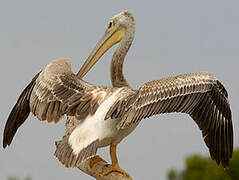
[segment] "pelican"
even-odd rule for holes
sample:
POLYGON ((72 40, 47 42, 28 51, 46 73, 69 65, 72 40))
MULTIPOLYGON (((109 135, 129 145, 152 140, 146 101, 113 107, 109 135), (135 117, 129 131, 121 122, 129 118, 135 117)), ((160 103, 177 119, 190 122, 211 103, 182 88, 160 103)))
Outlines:
POLYGON ((4 130, 3 147, 9 146, 17 130, 26 119, 31 111, 40 121, 57 122, 66 114, 67 120, 76 119, 79 123, 76 125, 71 133, 64 136, 62 140, 57 143, 56 148, 55 155, 64 166, 73 168, 78 167, 81 162, 95 155, 100 147, 110 146, 110 153, 112 164, 107 170, 106 175, 114 171, 127 173, 119 167, 116 150, 117 145, 135 129, 141 120, 157 114, 177 112, 180 113, 187 113, 195 121, 202 132, 203 138, 210 152, 211 157, 217 164, 227 168, 233 151, 233 131, 232 118, 227 91, 215 76, 207 72, 199 72, 186 74, 150 81, 144 84, 138 89, 134 89, 126 79, 123 74, 123 65, 124 59, 133 41, 136 27, 133 15, 128 11, 124 11, 112 17, 103 36, 97 44, 77 74, 73 74, 69 59, 63 58, 55 60, 47 66, 33 78, 29 85, 25 88, 11 112, 8 119, 4 130), (119 44, 113 55, 111 63, 111 79, 113 87, 97 86, 90 84, 82 79, 108 49, 119 42, 119 44))

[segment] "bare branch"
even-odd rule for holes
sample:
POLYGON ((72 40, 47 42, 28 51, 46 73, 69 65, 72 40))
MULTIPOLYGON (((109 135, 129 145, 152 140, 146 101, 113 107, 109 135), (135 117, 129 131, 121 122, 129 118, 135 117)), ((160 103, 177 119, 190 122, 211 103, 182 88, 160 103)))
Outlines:
POLYGON ((98 180, 133 180, 129 177, 128 177, 125 175, 118 172, 113 172, 106 176, 107 175, 104 175, 107 169, 110 165, 105 161, 97 155, 98 156, 96 156, 85 161, 80 165, 79 169, 84 172, 93 177, 94 177, 98 180), (94 167, 91 167, 92 160, 95 161, 94 159, 98 159, 99 161, 92 166, 94 167))

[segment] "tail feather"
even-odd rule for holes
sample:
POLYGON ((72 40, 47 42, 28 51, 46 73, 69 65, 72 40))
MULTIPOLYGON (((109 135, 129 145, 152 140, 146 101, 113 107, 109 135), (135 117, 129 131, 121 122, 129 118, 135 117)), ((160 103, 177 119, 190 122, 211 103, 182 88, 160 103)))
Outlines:
POLYGON ((5 126, 3 138, 3 148, 10 145, 17 130, 24 122, 27 118, 30 112, 30 108, 29 103, 31 93, 35 85, 35 82, 38 77, 40 73, 38 73, 32 80, 24 90, 21 94, 11 112, 8 118, 7 122, 5 126))
POLYGON ((68 137, 65 136, 61 141, 56 142, 56 149, 55 154, 54 154, 57 158, 65 167, 70 168, 74 168, 79 167, 80 163, 89 158, 90 157, 94 156, 96 154, 99 142, 99 140, 98 139, 94 141, 86 147, 81 150, 80 153, 76 154, 74 152, 72 148, 68 143, 68 137))

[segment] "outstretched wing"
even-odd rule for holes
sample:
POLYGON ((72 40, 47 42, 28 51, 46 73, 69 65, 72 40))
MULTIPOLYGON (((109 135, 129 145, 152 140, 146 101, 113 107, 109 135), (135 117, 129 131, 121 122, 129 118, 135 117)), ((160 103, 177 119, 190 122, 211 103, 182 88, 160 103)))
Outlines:
POLYGON ((233 132, 232 117, 230 107, 228 100, 228 94, 223 86, 212 74, 204 72, 193 73, 176 76, 148 82, 141 87, 133 98, 133 102, 128 105, 128 107, 123 110, 122 120, 119 125, 119 128, 123 128, 129 126, 133 123, 136 123, 142 119, 161 113, 180 112, 189 114, 194 120, 202 131, 205 143, 209 147, 211 156, 219 165, 221 162, 224 167, 228 167, 230 158, 232 157, 233 145, 233 132))
MULTIPOLYGON (((65 113, 68 114, 62 110, 63 104, 63 100, 72 95, 79 93, 86 96, 87 94, 86 90, 93 87, 93 86, 77 78, 72 72, 70 64, 69 59, 63 58, 62 59, 58 59, 47 65, 45 69, 41 72, 36 75, 29 84, 24 90, 21 94, 17 102, 13 108, 9 116, 4 130, 3 143, 4 148, 8 145, 10 145, 15 134, 17 130, 21 125, 27 118, 31 111, 39 120, 44 121, 53 122, 51 121, 58 122, 62 118, 65 113), (64 86, 64 91, 57 91, 57 87, 61 87, 59 86, 64 86), (55 95, 59 95, 59 98, 55 95), (56 91, 53 90, 56 88, 56 91)), ((85 102, 82 99, 81 102, 85 102)))

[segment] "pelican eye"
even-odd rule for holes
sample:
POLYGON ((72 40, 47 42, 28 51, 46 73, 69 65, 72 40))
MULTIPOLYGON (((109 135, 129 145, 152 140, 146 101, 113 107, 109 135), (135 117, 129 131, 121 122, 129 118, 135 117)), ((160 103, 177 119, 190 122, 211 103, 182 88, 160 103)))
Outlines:
POLYGON ((110 21, 108 25, 108 28, 111 28, 113 25, 113 21, 110 21))

